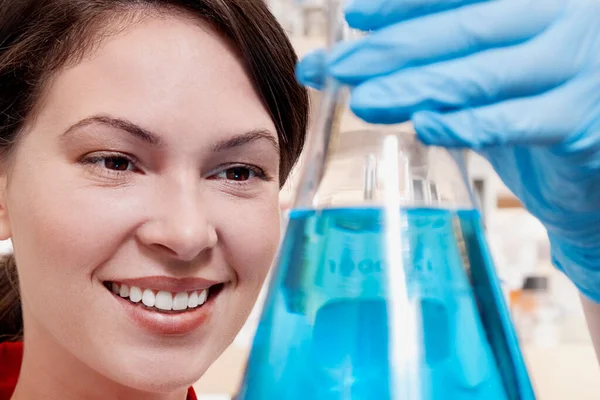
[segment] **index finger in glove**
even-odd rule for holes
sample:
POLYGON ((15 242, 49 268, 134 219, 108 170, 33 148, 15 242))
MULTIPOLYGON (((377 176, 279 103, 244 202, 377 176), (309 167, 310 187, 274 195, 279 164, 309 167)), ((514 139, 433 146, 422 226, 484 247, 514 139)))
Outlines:
POLYGON ((345 8, 346 18, 350 26, 356 29, 363 30, 374 30, 390 24, 404 20, 455 8, 488 0, 349 0, 345 8))
POLYGON ((299 82, 303 84, 318 90, 322 89, 325 82, 326 74, 326 55, 325 50, 319 49, 309 53, 298 62, 296 69, 296 77, 299 82))
POLYGON ((333 76, 345 83, 356 84, 373 77, 394 72, 400 69, 443 61, 472 54, 486 49, 511 45, 528 40, 542 32, 552 23, 564 8, 564 0, 529 1, 515 0, 504 0, 479 4, 400 23, 370 34, 360 40, 342 44, 333 50, 329 58, 329 69, 333 76))

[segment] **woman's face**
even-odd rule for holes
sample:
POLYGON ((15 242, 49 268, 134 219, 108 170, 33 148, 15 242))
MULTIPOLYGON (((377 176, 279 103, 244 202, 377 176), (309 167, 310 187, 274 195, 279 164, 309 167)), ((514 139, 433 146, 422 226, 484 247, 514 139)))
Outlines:
POLYGON ((13 240, 22 290, 26 346, 42 360, 44 352, 71 360, 55 364, 56 374, 65 365, 79 365, 120 384, 137 389, 168 392, 192 384, 233 340, 250 312, 275 253, 279 238, 278 178, 279 154, 275 127, 235 54, 213 31, 191 20, 149 18, 105 40, 93 55, 57 75, 13 154, 3 201, 3 227, 13 240), (113 287, 126 297, 112 293, 113 287), (208 300, 201 304, 207 288, 208 300))

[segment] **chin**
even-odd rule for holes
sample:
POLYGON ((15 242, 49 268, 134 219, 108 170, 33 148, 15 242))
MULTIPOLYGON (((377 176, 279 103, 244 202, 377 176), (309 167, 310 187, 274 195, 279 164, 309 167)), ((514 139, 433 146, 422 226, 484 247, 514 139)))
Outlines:
POLYGON ((209 365, 204 368, 193 370, 184 366, 181 362, 178 369, 164 368, 159 366, 152 368, 145 368, 135 371, 130 371, 121 375, 110 377, 122 385, 142 392, 155 393, 171 393, 179 391, 185 391, 199 380, 208 368, 209 365))
POLYGON ((117 364, 111 363, 112 365, 105 368, 105 376, 123 386, 143 392, 154 393, 170 393, 186 390, 197 382, 220 354, 216 354, 211 357, 202 354, 202 352, 188 350, 184 356, 176 351, 164 350, 158 353, 154 352, 147 352, 142 355, 127 354, 127 352, 122 352, 116 359, 124 361, 117 364))

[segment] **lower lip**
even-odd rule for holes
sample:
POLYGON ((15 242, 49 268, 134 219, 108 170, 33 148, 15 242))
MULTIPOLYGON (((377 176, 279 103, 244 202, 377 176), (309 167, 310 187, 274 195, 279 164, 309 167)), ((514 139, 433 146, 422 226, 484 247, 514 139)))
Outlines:
POLYGON ((160 335, 185 335, 191 333, 205 323, 210 316, 213 305, 218 294, 210 297, 202 306, 179 313, 163 313, 147 307, 140 302, 134 303, 115 294, 109 291, 108 293, 117 299, 122 306, 128 316, 135 324, 152 333, 160 335))

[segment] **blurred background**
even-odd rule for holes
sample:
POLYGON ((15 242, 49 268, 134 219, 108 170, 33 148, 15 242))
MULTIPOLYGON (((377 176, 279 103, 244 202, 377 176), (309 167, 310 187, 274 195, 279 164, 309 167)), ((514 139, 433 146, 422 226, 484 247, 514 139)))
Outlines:
MULTIPOLYGON (((600 371, 588 333, 578 294, 572 284, 551 265, 548 240, 545 231, 539 222, 525 211, 519 202, 502 183, 487 162, 475 154, 468 154, 468 166, 471 182, 479 198, 487 230, 487 238, 503 289, 512 314, 538 398, 542 400, 555 400, 574 399, 583 400, 600 398, 600 371)), ((234 343, 196 386, 202 400, 227 400, 232 398, 238 388, 261 309, 261 298, 246 325, 234 343)), ((308 52, 324 45, 325 23, 324 0, 266 0, 288 33, 300 58, 308 52)), ((293 174, 281 194, 282 217, 290 206, 295 192, 297 175, 293 174)), ((357 128, 362 123, 351 115, 345 115, 342 130, 357 128)), ((311 92, 313 111, 318 106, 319 92, 311 92)))

